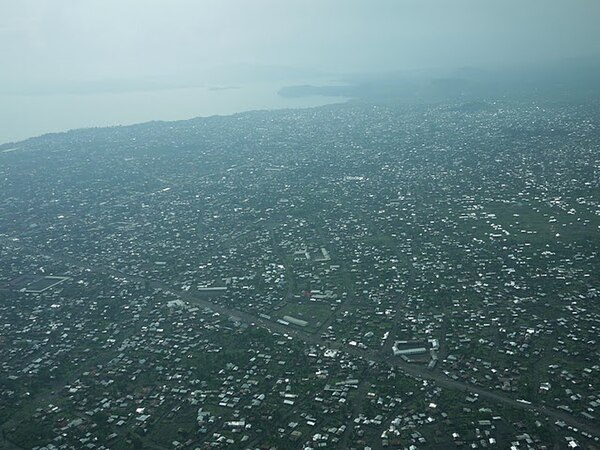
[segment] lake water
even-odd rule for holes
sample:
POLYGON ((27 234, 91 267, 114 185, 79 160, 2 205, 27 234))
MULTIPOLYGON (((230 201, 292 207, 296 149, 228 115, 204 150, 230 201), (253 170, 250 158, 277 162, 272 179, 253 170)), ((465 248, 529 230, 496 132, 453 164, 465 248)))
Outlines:
MULTIPOLYGON (((251 110, 313 107, 347 100, 339 97, 323 97, 285 98, 276 94, 284 84, 252 84, 233 88, 229 87, 217 88, 204 87, 132 92, 70 95, 66 94, 54 95, 0 95, 0 143, 13 142, 50 132, 57 132, 80 128, 131 124, 156 120, 182 120, 200 116, 225 115, 251 110)), ((304 83, 289 82, 285 85, 304 83)))

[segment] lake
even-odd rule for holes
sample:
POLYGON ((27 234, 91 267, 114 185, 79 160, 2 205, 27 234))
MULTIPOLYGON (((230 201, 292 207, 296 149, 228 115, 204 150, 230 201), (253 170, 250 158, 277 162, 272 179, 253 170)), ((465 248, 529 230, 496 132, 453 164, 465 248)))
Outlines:
POLYGON ((284 84, 258 83, 240 86, 216 86, 129 92, 77 94, 0 95, 0 143, 15 142, 44 133, 66 131, 71 129, 131 124, 156 120, 182 120, 200 116, 225 115, 251 110, 313 107, 332 103, 345 102, 345 98, 319 96, 288 98, 278 95, 278 91, 284 86, 298 84, 303 82, 288 82, 284 84))

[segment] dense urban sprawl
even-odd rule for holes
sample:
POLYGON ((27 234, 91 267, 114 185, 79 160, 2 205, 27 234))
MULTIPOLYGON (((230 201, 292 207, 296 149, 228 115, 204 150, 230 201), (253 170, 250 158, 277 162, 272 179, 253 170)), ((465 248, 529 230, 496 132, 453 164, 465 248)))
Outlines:
POLYGON ((600 112, 597 105, 501 102, 399 107, 351 104, 301 110, 244 113, 232 116, 71 131, 0 147, 0 448, 66 449, 293 448, 598 448, 600 436, 600 267, 600 112))

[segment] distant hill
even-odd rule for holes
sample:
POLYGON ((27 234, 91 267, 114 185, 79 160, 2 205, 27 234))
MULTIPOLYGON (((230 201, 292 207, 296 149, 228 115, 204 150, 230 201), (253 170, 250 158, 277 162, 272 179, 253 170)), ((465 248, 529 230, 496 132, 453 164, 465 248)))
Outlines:
POLYGON ((285 97, 297 97, 318 95, 351 97, 357 100, 419 102, 455 101, 476 102, 492 98, 536 99, 557 101, 582 99, 600 101, 600 61, 588 59, 584 60, 576 60, 572 59, 543 65, 513 67, 491 70, 487 70, 471 67, 465 67, 454 70, 428 70, 366 74, 351 74, 340 77, 341 84, 333 86, 313 85, 298 85, 288 86, 280 90, 279 94, 285 97))

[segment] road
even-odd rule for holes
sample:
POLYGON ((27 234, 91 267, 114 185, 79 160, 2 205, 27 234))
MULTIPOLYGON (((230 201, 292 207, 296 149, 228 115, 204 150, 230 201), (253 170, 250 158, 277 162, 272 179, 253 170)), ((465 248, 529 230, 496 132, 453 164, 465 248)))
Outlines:
MULTIPOLYGON (((554 420, 560 420, 573 427, 591 434, 600 437, 600 426, 582 421, 572 415, 544 405, 533 403, 529 404, 520 402, 515 399, 498 392, 449 378, 441 373, 429 370, 424 367, 413 365, 375 351, 364 350, 337 342, 323 341, 318 334, 311 334, 294 327, 282 325, 274 321, 263 319, 251 313, 215 303, 206 298, 189 291, 182 291, 169 286, 162 282, 124 273, 107 266, 93 266, 83 263, 76 258, 64 255, 41 253, 35 249, 31 249, 46 256, 93 272, 111 275, 143 283, 148 282, 152 288, 156 288, 172 294, 185 301, 204 307, 209 308, 218 313, 236 319, 245 324, 262 327, 281 334, 285 334, 311 345, 317 345, 341 351, 362 359, 396 367, 400 369, 407 375, 420 379, 432 381, 441 387, 457 391, 476 394, 481 398, 518 409, 540 414, 554 420)), ((12 240, 11 244, 27 247, 12 240)))
POLYGON ((154 281, 150 285, 155 288, 159 288, 178 296, 182 300, 201 306, 209 308, 220 314, 235 318, 244 323, 267 328, 272 331, 291 336, 308 344, 322 346, 338 350, 362 359, 396 367, 400 369, 406 374, 419 379, 432 381, 441 387, 453 390, 476 394, 481 398, 494 402, 507 405, 515 408, 541 414, 555 420, 560 420, 573 427, 596 436, 600 436, 600 427, 581 421, 569 414, 547 406, 533 403, 529 404, 520 402, 516 399, 494 391, 460 381, 449 378, 442 373, 431 371, 424 367, 409 364, 399 359, 395 359, 392 355, 388 357, 379 353, 348 346, 337 342, 323 341, 318 335, 308 333, 294 327, 282 325, 274 321, 266 320, 247 312, 216 304, 208 299, 197 296, 190 292, 174 291, 162 283, 154 281))

